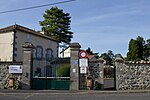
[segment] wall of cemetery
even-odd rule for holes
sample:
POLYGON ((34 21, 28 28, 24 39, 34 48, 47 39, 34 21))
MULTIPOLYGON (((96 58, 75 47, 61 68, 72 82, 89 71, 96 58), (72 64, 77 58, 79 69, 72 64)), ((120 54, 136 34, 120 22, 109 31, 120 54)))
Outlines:
POLYGON ((137 62, 128 62, 120 61, 116 61, 115 66, 116 64, 116 89, 119 90, 137 90, 146 89, 150 89, 150 62, 143 62, 145 61, 137 62))

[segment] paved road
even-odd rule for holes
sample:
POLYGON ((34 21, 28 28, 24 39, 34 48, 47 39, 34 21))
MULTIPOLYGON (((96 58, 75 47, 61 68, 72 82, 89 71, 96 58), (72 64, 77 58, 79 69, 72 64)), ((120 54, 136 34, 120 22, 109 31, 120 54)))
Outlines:
POLYGON ((39 92, 18 92, 20 91, 16 92, 7 92, 3 91, 5 92, 0 92, 0 100, 150 100, 150 92, 144 93, 125 93, 121 92, 123 93, 109 92, 111 93, 107 92, 106 93, 100 92, 85 92, 87 91, 81 92, 43 92, 45 93, 39 92))

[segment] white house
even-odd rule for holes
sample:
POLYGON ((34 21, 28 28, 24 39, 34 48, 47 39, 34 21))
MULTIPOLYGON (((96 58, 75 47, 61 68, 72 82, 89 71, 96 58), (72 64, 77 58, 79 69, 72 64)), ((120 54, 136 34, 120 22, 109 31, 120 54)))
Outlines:
POLYGON ((59 55, 60 58, 66 58, 70 57, 70 52, 71 52, 70 50, 70 46, 68 46, 68 47, 61 51, 59 55))
POLYGON ((3 28, 0 29, 0 61, 8 61, 12 62, 17 61, 22 61, 23 57, 22 51, 22 45, 26 42, 30 42, 35 46, 34 53, 34 57, 35 57, 39 59, 42 57, 58 57, 58 41, 51 38, 43 34, 30 29, 23 26, 17 25, 16 24, 14 25, 3 28))

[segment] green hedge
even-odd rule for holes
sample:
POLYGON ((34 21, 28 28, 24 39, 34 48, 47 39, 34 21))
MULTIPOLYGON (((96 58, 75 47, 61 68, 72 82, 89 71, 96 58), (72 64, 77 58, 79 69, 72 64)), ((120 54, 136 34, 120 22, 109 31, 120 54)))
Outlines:
POLYGON ((70 77, 70 64, 62 64, 61 66, 56 69, 56 76, 59 77, 70 77))

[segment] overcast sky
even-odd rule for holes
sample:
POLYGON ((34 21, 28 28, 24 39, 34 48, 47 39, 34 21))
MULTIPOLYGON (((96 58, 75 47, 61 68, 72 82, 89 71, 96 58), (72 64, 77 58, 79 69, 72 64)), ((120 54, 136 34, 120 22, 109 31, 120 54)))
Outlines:
MULTIPOLYGON (((71 27, 71 29, 74 33, 74 37, 71 42, 79 42, 81 45, 82 49, 86 49, 89 47, 95 52, 99 52, 100 54, 109 51, 107 50, 111 50, 115 53, 113 54, 120 53, 125 57, 128 50, 128 44, 130 39, 132 38, 136 38, 138 36, 142 36, 146 41, 146 39, 150 39, 150 0, 76 0, 76 1, 68 3, 57 5, 60 9, 63 9, 65 13, 69 13, 72 18, 71 27)), ((8 13, 4 14, 0 14, 0 28, 15 24, 16 23, 23 26, 33 29, 38 30, 41 28, 39 24, 39 21, 43 20, 43 14, 46 9, 49 9, 53 6, 49 6, 47 7, 46 7, 34 9, 24 11, 8 13)), ((0 12, 4 11, 9 10, 28 7, 40 5, 45 4, 58 2, 63 1, 67 1, 65 0, 6 0, 0 0, 0 12)))

